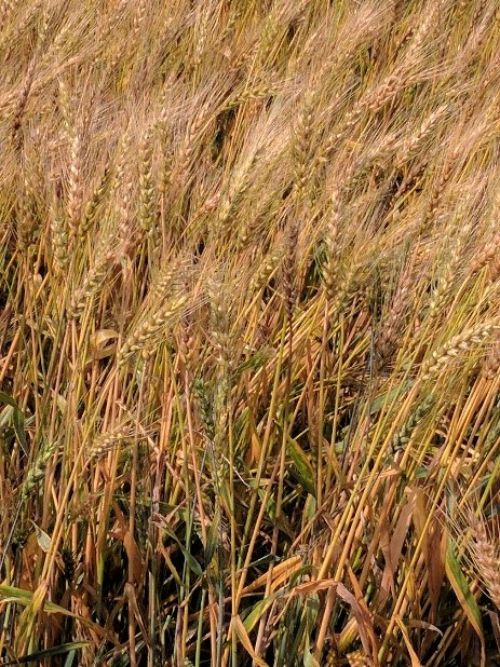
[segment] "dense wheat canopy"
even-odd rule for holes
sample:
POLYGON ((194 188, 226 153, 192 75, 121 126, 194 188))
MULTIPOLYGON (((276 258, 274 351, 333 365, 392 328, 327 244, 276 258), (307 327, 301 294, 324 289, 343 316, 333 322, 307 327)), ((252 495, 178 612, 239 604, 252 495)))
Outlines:
POLYGON ((0 0, 0 664, 261 667, 495 665, 500 658, 500 518, 500 9, 493 0, 0 0))

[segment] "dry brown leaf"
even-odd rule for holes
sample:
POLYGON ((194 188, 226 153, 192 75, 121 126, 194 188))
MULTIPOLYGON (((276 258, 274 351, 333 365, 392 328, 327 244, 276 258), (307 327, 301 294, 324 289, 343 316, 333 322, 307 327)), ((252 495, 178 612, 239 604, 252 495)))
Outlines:
POLYGON ((248 634, 239 615, 237 615, 232 617, 232 624, 239 638, 242 645, 251 657, 255 664, 259 667, 268 667, 267 663, 261 658, 257 655, 251 642, 248 634))
POLYGON ((407 629, 402 620, 399 616, 395 616, 395 620, 402 633, 411 661, 411 667, 422 667, 421 663, 411 643, 408 633, 407 629))

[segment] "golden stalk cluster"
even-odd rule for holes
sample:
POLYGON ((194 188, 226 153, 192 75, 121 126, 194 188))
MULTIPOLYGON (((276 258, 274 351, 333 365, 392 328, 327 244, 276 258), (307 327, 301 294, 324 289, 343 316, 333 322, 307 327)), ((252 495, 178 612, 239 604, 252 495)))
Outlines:
POLYGON ((237 0, 99 0, 0 0, 0 664, 262 667, 498 664, 500 433, 500 17, 497 0, 237 0))

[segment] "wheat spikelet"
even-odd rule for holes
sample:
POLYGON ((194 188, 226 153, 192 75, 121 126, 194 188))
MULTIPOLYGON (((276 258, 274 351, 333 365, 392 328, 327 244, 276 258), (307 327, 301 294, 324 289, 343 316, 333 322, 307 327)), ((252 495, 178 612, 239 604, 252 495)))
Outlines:
POLYGON ((124 133, 121 135, 119 144, 114 177, 112 183, 112 188, 113 192, 117 192, 123 183, 125 176, 125 172, 129 163, 129 152, 131 147, 132 139, 130 131, 127 128, 124 133))
POLYGON ((369 667, 370 663, 370 660, 362 650, 358 650, 351 652, 346 656, 350 667, 369 667))
POLYGON ((196 28, 196 38, 193 56, 193 64, 196 69, 201 65, 206 46, 206 42, 208 30, 208 19, 210 15, 208 11, 200 9, 197 13, 196 28))
POLYGON ((491 282, 494 282, 497 265, 500 264, 500 229, 498 229, 500 218, 500 190, 498 190, 494 196, 492 210, 490 215, 490 219, 494 232, 491 239, 486 243, 479 253, 476 254, 472 259, 470 270, 472 274, 480 272, 484 267, 488 266, 490 270, 489 275, 491 282))
POLYGON ((494 3, 490 3, 487 7, 487 0, 481 0, 476 9, 472 17, 470 25, 470 30, 462 55, 464 63, 467 63, 473 59, 480 50, 487 38, 489 29, 494 29, 496 24, 498 24, 498 16, 494 16, 498 10, 494 7, 494 3), (480 14, 484 14, 482 18, 480 14))
POLYGON ((500 252, 500 232, 497 232, 491 240, 484 247, 480 253, 473 258, 470 269, 473 274, 480 272, 485 266, 494 265, 494 261, 498 256, 500 252))
POLYGON ((404 141, 400 149, 396 152, 395 166, 400 169, 418 150, 423 141, 426 139, 433 129, 441 120, 444 115, 448 112, 449 104, 443 104, 430 114, 420 126, 416 132, 408 139, 404 141))
POLYGON ((297 270, 297 246, 299 234, 299 224, 294 220, 289 227, 286 239, 285 252, 283 262, 283 283, 285 306, 289 325, 292 321, 294 308, 297 297, 295 286, 295 277, 297 270))
MULTIPOLYGON (((251 183, 249 178, 249 174, 261 153, 257 146, 250 151, 248 157, 244 160, 239 169, 235 169, 235 172, 228 187, 227 194, 220 200, 218 210, 218 222, 221 227, 225 225, 232 213, 238 205, 251 183)), ((247 239, 247 228, 240 230, 239 239, 239 243, 242 247, 247 239)))
POLYGON ((72 139, 69 172, 68 195, 68 207, 67 211, 69 227, 72 237, 75 238, 79 235, 79 228, 82 199, 81 176, 81 140, 78 131, 74 131, 72 139))
POLYGON ((426 37, 436 23, 439 16, 445 9, 448 2, 448 0, 430 0, 426 5, 423 20, 419 21, 418 26, 413 33, 409 42, 408 47, 404 55, 406 61, 410 61, 415 57, 418 50, 424 42, 426 37))
POLYGON ((135 39, 139 37, 143 23, 147 14, 147 4, 146 0, 139 0, 136 4, 136 11, 134 15, 133 24, 133 31, 135 39))
POLYGON ((179 276, 182 268, 183 278, 185 280, 187 276, 188 264, 188 259, 180 259, 160 270, 153 280, 148 297, 152 304, 158 305, 173 291, 179 288, 181 279, 179 276))
POLYGON ((202 129, 205 119, 201 113, 198 113, 193 120, 188 126, 183 139, 180 145, 177 157, 175 168, 177 179, 183 182, 187 177, 196 146, 196 142, 202 129))
POLYGON ((19 94, 16 99, 14 111, 13 115, 11 135, 13 140, 19 149, 19 133, 22 125, 22 121, 35 75, 36 71, 37 61, 34 57, 30 62, 19 94))
POLYGON ((128 357, 137 352, 147 352, 148 347, 167 325, 178 316, 187 303, 187 295, 181 295, 169 300, 159 309, 150 314, 133 329, 123 344, 119 354, 119 362, 124 363, 128 357))
POLYGON ((14 10, 15 4, 13 0, 2 0, 0 7, 0 28, 4 28, 6 24, 14 10))
POLYGON ((268 282, 271 276, 278 266, 282 257, 282 250, 281 246, 266 255, 254 274, 250 283, 250 292, 252 293, 262 289, 268 282))
POLYGON ((397 344, 400 332, 404 326, 403 314, 408 305, 413 281, 413 276, 409 268, 403 272, 391 303, 387 316, 384 320, 382 329, 377 340, 377 351, 382 359, 386 361, 391 357, 397 344))
MULTIPOLYGON (((429 317, 434 317, 445 305, 453 284, 456 279, 462 260, 462 253, 463 247, 470 233, 472 226, 470 222, 465 222, 460 228, 453 242, 449 251, 449 259, 446 265, 443 273, 439 278, 437 286, 433 292, 429 304, 429 317)), ((457 220, 461 219, 460 213, 457 220)))
POLYGON ((309 174, 308 163, 309 154, 311 149, 311 137, 314 115, 314 104, 315 94, 313 90, 306 94, 301 110, 299 112, 293 140, 293 156, 295 167, 295 175, 294 180, 295 190, 295 194, 298 200, 302 196, 306 188, 309 174))
POLYGON ((79 318, 82 314, 85 308, 95 295, 103 284, 106 277, 117 254, 118 249, 115 244, 112 234, 106 234, 101 241, 97 250, 93 266, 86 275, 81 286, 77 289, 73 295, 70 303, 69 312, 70 317, 75 318, 79 318))
POLYGON ((16 227, 18 248, 22 251, 26 251, 29 245, 34 222, 33 201, 30 195, 30 190, 29 185, 25 177, 20 187, 23 193, 20 203, 16 212, 16 227))
POLYGON ((83 212, 81 222, 78 229, 80 237, 85 236, 94 225, 96 221, 96 217, 98 208, 102 201, 110 182, 110 170, 107 164, 101 177, 93 191, 92 196, 85 206, 83 212))
POLYGON ((202 378, 197 378, 194 383, 194 387, 193 387, 197 400, 200 418, 207 435, 210 440, 213 440, 215 436, 215 423, 212 402, 209 397, 206 385, 202 378))
POLYGON ((430 358, 422 366, 422 380, 427 380, 444 370, 447 365, 454 359, 467 352, 473 347, 484 343, 496 331, 500 329, 500 324, 498 320, 492 320, 494 321, 482 323, 476 326, 466 330, 452 338, 441 347, 433 352, 430 358))
POLYGON ((70 97, 67 85, 63 79, 58 80, 58 99, 63 121, 64 130, 68 138, 71 139, 73 132, 72 133, 73 122, 70 97))
POLYGON ((328 298, 331 302, 334 300, 338 287, 337 283, 339 271, 340 257, 340 210, 339 193, 336 191, 332 198, 332 207, 325 233, 324 239, 326 251, 326 259, 322 274, 323 280, 328 298))
POLYGON ((393 451, 397 451, 399 449, 404 449, 409 442, 413 434, 420 423, 431 410, 435 402, 435 397, 431 394, 425 398, 409 416, 399 432, 393 437, 392 446, 393 451))
POLYGON ((482 582, 484 582, 487 591, 491 599, 498 609, 500 609, 500 575, 498 567, 500 560, 500 552, 498 540, 495 544, 488 534, 485 524, 482 519, 478 519, 472 515, 471 524, 474 544, 473 549, 473 559, 479 573, 482 582))
POLYGON ((228 100, 225 108, 228 109, 242 105, 246 103, 259 101, 272 95, 274 88, 271 82, 263 82, 250 89, 247 89, 236 95, 228 100))
POLYGON ((395 97, 407 84, 404 72, 401 68, 397 68, 395 71, 388 75, 379 83, 366 91, 350 111, 345 116, 340 128, 329 134, 322 144, 315 159, 315 164, 318 165, 327 161, 329 156, 336 147, 343 141, 344 141, 362 119, 364 114, 368 111, 375 113, 395 97))
POLYGON ((364 259, 353 259, 348 268, 344 267, 338 278, 339 287, 336 291, 334 298, 329 304, 329 313, 335 318, 339 318, 346 310, 356 295, 362 296, 364 292, 362 288, 367 276, 365 263, 364 259))
POLYGON ((491 346, 487 351, 482 365, 482 370, 484 377, 493 381, 499 376, 500 368, 500 334, 498 333, 493 338, 491 346))
POLYGON ((440 173, 437 181, 433 189, 429 204, 422 223, 422 230, 426 229, 435 219, 439 209, 444 191, 452 175, 456 156, 455 152, 452 157, 447 161, 445 163, 440 173))
POLYGON ((42 447, 33 463, 30 467, 22 488, 22 495, 24 499, 28 498, 39 482, 43 480, 45 476, 47 466, 50 460, 54 456, 57 449, 56 443, 49 443, 51 444, 46 444, 42 447))
POLYGON ((148 128, 143 137, 141 149, 142 154, 140 171, 140 224, 143 231, 148 235, 154 234, 155 230, 155 192, 152 173, 152 156, 153 152, 152 139, 152 129, 148 128))
POLYGON ((99 458, 106 454, 110 451, 136 435, 134 430, 129 427, 127 429, 127 424, 122 423, 119 425, 115 426, 110 430, 100 434, 91 444, 90 451, 92 457, 99 458))

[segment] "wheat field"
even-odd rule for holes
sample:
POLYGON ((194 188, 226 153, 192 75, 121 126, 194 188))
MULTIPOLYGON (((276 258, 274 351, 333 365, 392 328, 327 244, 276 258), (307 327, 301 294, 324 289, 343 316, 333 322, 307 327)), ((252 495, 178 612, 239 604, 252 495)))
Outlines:
POLYGON ((0 665, 261 667, 494 666, 500 662, 500 6, 493 0, 0 0, 0 665))

